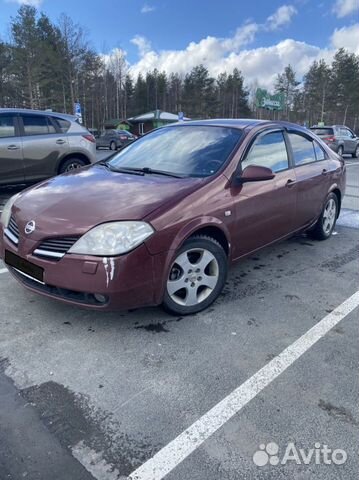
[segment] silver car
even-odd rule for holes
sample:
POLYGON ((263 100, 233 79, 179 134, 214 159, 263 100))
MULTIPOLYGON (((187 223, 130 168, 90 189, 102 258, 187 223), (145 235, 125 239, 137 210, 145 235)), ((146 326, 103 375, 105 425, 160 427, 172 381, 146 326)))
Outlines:
POLYGON ((310 128, 312 132, 319 136, 331 149, 340 155, 347 154, 351 154, 353 158, 359 157, 359 138, 355 134, 350 128, 343 125, 319 126, 316 125, 310 128))
POLYGON ((94 136, 84 127, 78 123, 77 117, 65 114, 23 109, 6 109, 0 108, 0 185, 6 185, 24 183, 32 183, 96 162, 96 145, 94 136))

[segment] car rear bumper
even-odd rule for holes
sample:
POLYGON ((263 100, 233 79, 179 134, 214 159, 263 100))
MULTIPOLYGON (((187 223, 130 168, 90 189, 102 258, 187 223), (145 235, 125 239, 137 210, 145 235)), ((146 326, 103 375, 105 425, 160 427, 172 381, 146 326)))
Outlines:
MULTIPOLYGON (((22 258, 43 269, 43 282, 39 282, 34 278, 12 267, 7 265, 10 272, 16 280, 31 291, 71 304, 75 304, 83 307, 101 310, 123 310, 154 305, 161 303, 161 297, 160 286, 162 282, 158 280, 162 275, 165 258, 161 255, 151 255, 145 245, 141 245, 133 251, 125 255, 107 258, 67 254, 58 261, 38 257, 24 251, 20 237, 19 249, 3 234, 3 230, 0 225, 0 257, 4 259, 6 250, 22 258), (106 300, 98 301, 102 296, 106 300)), ((28 250, 30 245, 27 240, 26 244, 28 250)), ((30 250, 33 251, 33 245, 30 250)))

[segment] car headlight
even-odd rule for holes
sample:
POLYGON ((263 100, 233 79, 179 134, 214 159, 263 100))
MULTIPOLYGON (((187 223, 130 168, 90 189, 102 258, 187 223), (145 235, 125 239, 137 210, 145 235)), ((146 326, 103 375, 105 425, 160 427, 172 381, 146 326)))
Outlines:
POLYGON ((114 256, 128 252, 138 246, 154 232, 153 228, 146 222, 136 221, 121 221, 102 224, 92 229, 85 234, 69 249, 68 253, 105 256, 114 256))
POLYGON ((18 193, 10 198, 5 205, 1 215, 1 222, 7 229, 10 220, 12 207, 14 203, 20 194, 21 193, 18 193))

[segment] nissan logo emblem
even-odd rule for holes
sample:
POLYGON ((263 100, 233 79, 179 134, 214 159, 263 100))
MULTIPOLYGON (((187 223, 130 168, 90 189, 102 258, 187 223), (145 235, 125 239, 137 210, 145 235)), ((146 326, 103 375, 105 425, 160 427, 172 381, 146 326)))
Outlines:
POLYGON ((24 230, 26 234, 30 234, 34 232, 36 224, 35 225, 35 221, 32 220, 27 223, 24 230))

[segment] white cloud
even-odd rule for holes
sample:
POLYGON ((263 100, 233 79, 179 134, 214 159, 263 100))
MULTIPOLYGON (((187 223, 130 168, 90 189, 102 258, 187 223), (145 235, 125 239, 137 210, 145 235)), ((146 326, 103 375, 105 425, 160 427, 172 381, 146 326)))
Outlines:
POLYGON ((331 42, 334 48, 338 49, 342 47, 354 53, 359 54, 359 22, 351 26, 344 27, 335 30, 331 38, 331 42))
POLYGON ((246 23, 242 26, 237 29, 234 36, 231 38, 223 39, 222 44, 226 50, 237 49, 254 41, 256 33, 260 30, 260 25, 256 23, 250 22, 251 23, 246 23))
POLYGON ((355 12, 359 13, 359 7, 358 0, 337 0, 333 8, 334 13, 336 14, 338 18, 342 18, 355 12))
POLYGON ((279 7, 276 12, 268 17, 265 26, 269 30, 275 30, 283 26, 288 25, 291 21, 293 16, 297 14, 296 8, 292 5, 284 5, 279 7))
POLYGON ((30 5, 36 7, 40 7, 41 3, 42 5, 43 0, 5 0, 9 3, 16 3, 20 5, 30 5))
POLYGON ((157 52, 149 49, 138 61, 130 67, 130 71, 135 75, 155 69, 169 73, 176 72, 184 75, 197 65, 203 63, 213 76, 224 71, 230 72, 235 68, 241 70, 248 84, 256 80, 263 87, 272 88, 275 82, 277 74, 289 64, 293 65, 299 79, 304 75, 313 61, 323 58, 330 62, 335 50, 324 49, 291 39, 286 39, 272 46, 250 49, 240 49, 235 34, 234 38, 222 39, 208 37, 197 43, 191 42, 184 50, 169 50, 157 52), (233 45, 237 45, 236 49, 232 49, 233 45))
POLYGON ((197 65, 204 64, 211 74, 215 76, 222 71, 230 72, 236 67, 243 72, 247 85, 257 80, 259 85, 268 88, 273 88, 277 75, 290 63, 294 68, 299 80, 307 71, 312 62, 322 58, 328 62, 331 61, 337 48, 343 47, 352 52, 358 53, 359 24, 334 30, 326 49, 303 42, 288 38, 267 47, 253 48, 249 47, 258 32, 267 33, 288 24, 296 13, 296 9, 290 5, 283 5, 263 23, 257 23, 248 21, 238 28, 233 35, 223 38, 208 36, 197 42, 190 42, 183 50, 165 50, 157 51, 153 49, 149 40, 142 36, 135 37, 130 41, 137 46, 139 51, 139 60, 130 66, 130 70, 135 76, 139 73, 143 74, 155 68, 168 73, 175 72, 184 75, 197 65))
POLYGON ((148 4, 144 4, 142 8, 141 9, 141 13, 144 14, 152 12, 157 8, 148 4))
POLYGON ((150 53, 151 49, 151 42, 145 38, 146 37, 139 35, 137 35, 131 39, 131 43, 137 46, 138 48, 140 57, 143 57, 149 53, 150 53))

